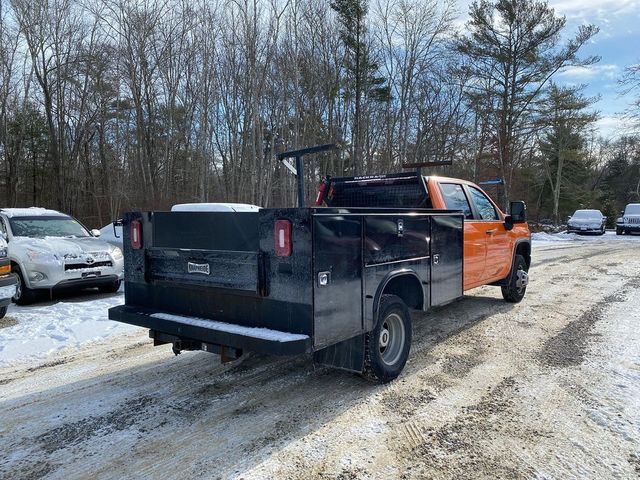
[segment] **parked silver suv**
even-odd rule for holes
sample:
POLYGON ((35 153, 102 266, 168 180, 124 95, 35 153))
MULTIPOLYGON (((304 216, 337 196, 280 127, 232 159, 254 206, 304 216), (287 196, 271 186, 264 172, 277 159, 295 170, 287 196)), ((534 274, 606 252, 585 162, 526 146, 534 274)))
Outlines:
POLYGON ((18 285, 13 299, 16 303, 25 304, 33 301, 37 290, 53 291, 57 289, 98 287, 103 292, 114 292, 118 290, 123 276, 123 255, 120 249, 97 238, 99 234, 98 230, 90 231, 72 217, 56 211, 33 207, 31 208, 5 208, 0 210, 0 233, 8 243, 8 255, 14 272, 18 278, 18 285))
POLYGON ((640 232, 640 203, 631 203, 626 206, 624 211, 621 212, 621 217, 616 220, 616 234, 620 235, 633 232, 640 232))

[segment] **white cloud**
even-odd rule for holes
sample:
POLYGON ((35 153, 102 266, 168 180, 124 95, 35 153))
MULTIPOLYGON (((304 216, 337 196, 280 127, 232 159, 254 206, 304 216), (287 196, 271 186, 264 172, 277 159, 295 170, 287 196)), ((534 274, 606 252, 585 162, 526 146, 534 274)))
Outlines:
POLYGON ((589 18, 590 17, 600 17, 603 21, 608 22, 611 16, 623 15, 637 13, 640 7, 640 3, 636 0, 563 0, 555 1, 551 0, 550 4, 556 11, 569 17, 589 18))
POLYGON ((578 80, 590 79, 596 77, 612 79, 619 77, 620 68, 618 65, 612 64, 598 64, 584 67, 580 66, 573 67, 569 67, 558 73, 558 76, 563 77, 567 77, 578 80))
POLYGON ((628 119, 621 115, 615 116, 602 116, 595 124, 595 126, 600 135, 606 138, 616 138, 622 136, 620 135, 629 134, 633 129, 632 122, 628 119))

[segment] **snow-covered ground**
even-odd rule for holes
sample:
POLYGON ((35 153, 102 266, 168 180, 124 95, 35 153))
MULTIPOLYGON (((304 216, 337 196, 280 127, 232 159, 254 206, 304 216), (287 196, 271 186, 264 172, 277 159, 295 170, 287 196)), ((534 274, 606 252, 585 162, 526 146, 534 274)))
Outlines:
MULTIPOLYGON (((406 367, 399 379, 386 385, 372 385, 353 374, 314 366, 308 357, 269 358, 253 354, 235 362, 219 364, 220 357, 203 351, 173 356, 170 345, 155 347, 143 329, 97 342, 68 354, 58 351, 46 360, 26 361, 0 369, 0 478, 23 479, 221 478, 228 479, 381 479, 583 479, 633 479, 640 473, 640 272, 640 242, 599 241, 595 236, 582 243, 534 243, 534 259, 527 296, 519 305, 503 302, 499 289, 485 286, 469 293, 465 299, 424 315, 414 315, 412 350, 406 367)), ((101 299, 89 296, 85 306, 101 299)))
POLYGON ((574 233, 547 233, 541 232, 532 234, 533 244, 540 243, 571 242, 572 241, 593 242, 628 241, 640 241, 640 234, 632 235, 616 235, 615 231, 608 231, 603 235, 596 235, 590 234, 582 235, 574 233))
POLYGON ((84 292, 72 297, 67 296, 49 301, 23 307, 11 304, 5 318, 0 321, 0 344, 0 367, 29 359, 43 358, 66 347, 77 348, 89 342, 128 332, 137 328, 109 320, 107 311, 110 307, 122 304, 125 300, 122 288, 119 293, 106 295, 88 292, 84 292))

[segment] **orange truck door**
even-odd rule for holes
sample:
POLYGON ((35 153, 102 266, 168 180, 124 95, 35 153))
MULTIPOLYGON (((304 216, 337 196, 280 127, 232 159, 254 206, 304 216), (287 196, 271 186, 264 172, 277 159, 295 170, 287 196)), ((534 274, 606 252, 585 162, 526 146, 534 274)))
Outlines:
POLYGON ((465 216, 464 231, 464 290, 481 285, 484 277, 485 261, 487 250, 487 242, 484 223, 473 220, 473 215, 467 194, 461 184, 453 183, 449 183, 441 182, 440 189, 446 208, 453 210, 462 210, 465 216))
POLYGON ((486 238, 486 257, 484 273, 482 279, 483 283, 489 283, 503 278, 508 274, 511 263, 511 258, 510 238, 504 224, 503 217, 497 208, 484 192, 474 186, 466 185, 474 212, 475 222, 483 232, 486 238))

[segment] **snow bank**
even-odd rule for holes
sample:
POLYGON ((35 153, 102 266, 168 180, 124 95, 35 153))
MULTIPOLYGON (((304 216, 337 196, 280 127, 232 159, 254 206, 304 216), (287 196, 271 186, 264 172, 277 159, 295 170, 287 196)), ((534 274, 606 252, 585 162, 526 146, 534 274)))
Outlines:
POLYGON ((76 298, 65 299, 52 304, 48 302, 26 307, 11 305, 5 318, 0 323, 10 324, 17 320, 17 325, 0 328, 0 367, 30 358, 43 358, 52 353, 66 347, 79 347, 89 342, 103 339, 110 336, 135 331, 136 327, 108 320, 108 308, 125 303, 122 289, 117 294, 93 299, 88 295, 76 298))
POLYGON ((572 233, 560 232, 562 233, 550 233, 540 232, 532 234, 532 241, 535 243, 546 243, 567 242, 580 241, 584 242, 605 241, 640 241, 640 235, 616 235, 616 233, 612 231, 608 231, 603 235, 595 235, 591 234, 583 235, 572 233))

